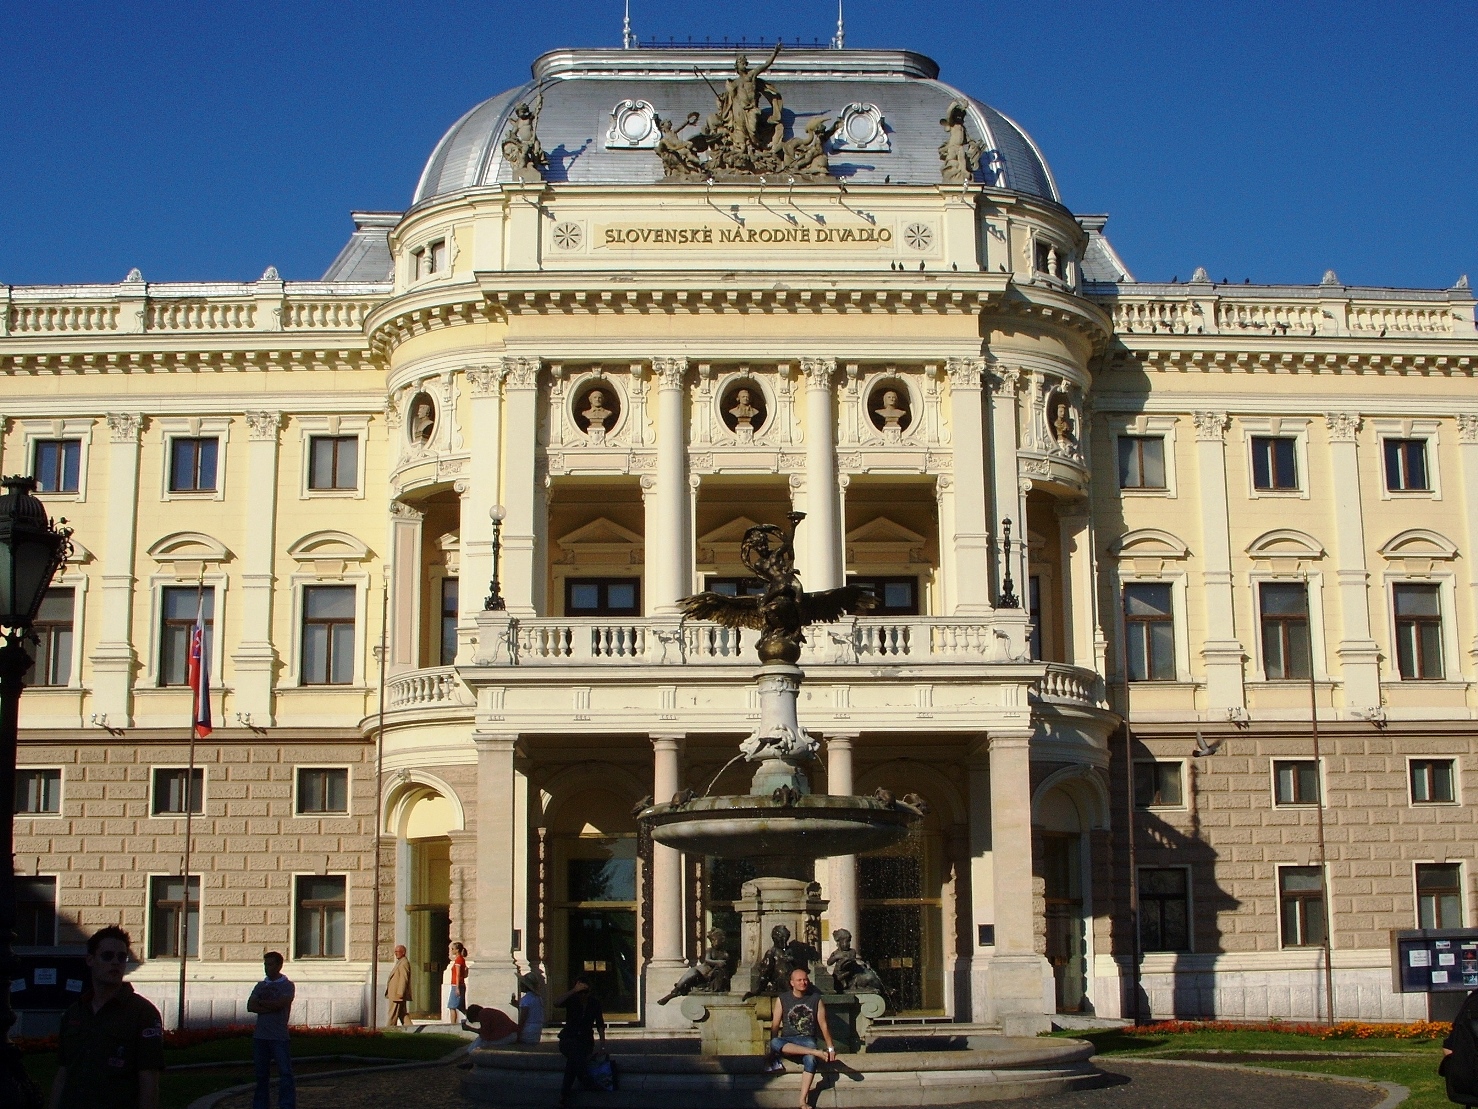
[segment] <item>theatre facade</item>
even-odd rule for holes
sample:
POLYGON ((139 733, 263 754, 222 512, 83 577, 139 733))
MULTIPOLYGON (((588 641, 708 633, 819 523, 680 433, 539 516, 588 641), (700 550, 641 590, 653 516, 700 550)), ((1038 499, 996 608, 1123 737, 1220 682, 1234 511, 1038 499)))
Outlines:
POLYGON ((406 212, 365 212, 323 280, 232 283, 4 287, 0 313, 4 471, 34 474, 49 511, 75 527, 76 548, 42 610, 33 683, 23 698, 17 826, 23 953, 63 956, 104 923, 134 934, 134 984, 174 1014, 184 912, 190 1022, 239 1021, 264 948, 285 951, 305 1022, 366 1021, 377 914, 382 985, 392 943, 410 947, 415 1013, 439 1014, 448 940, 469 948, 473 1000, 506 999, 520 970, 592 975, 612 1020, 685 1027, 676 1005, 656 1005, 713 925, 734 928, 743 864, 678 854, 645 838, 633 814, 647 798, 748 788, 731 752, 756 721, 754 635, 680 618, 676 602, 695 591, 750 592, 742 532, 801 510, 797 563, 807 590, 864 584, 880 609, 807 631, 801 723, 823 742, 818 792, 919 794, 928 813, 898 848, 819 863, 822 949, 845 926, 905 1017, 1039 1030, 1056 1014, 1312 1018, 1327 1013, 1326 952, 1341 1018, 1424 1017, 1425 998, 1392 992, 1389 930, 1472 924, 1478 637, 1478 337, 1467 279, 1440 290, 1242 284, 1137 282, 1104 235, 1106 217, 1071 213, 1033 140, 1001 113, 940 81, 933 61, 908 51, 782 50, 778 55, 640 48, 546 53, 528 83, 472 108, 433 151, 406 212), (205 605, 215 728, 189 760, 188 632, 205 605), (191 880, 182 881, 185 814, 193 806, 191 880))

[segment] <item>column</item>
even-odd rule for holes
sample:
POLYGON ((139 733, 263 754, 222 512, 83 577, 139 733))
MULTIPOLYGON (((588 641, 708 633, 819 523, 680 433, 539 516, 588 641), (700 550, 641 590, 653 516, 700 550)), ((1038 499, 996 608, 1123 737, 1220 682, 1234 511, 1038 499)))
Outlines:
POLYGON ((390 619, 387 670, 392 675, 420 667, 420 620, 423 513, 398 501, 392 501, 389 507, 389 536, 390 564, 386 569, 390 587, 389 612, 390 619))
POLYGON ((835 449, 836 421, 833 402, 832 380, 837 362, 831 358, 802 358, 801 365, 806 381, 805 468, 807 500, 807 517, 802 527, 806 531, 805 546, 807 557, 802 580, 806 590, 816 592, 844 585, 844 563, 835 449))
MULTIPOLYGON (((968 789, 968 832, 971 945, 969 984, 969 1019, 975 1023, 987 1023, 992 1019, 989 970, 995 948, 994 929, 994 862, 991 832, 991 788, 988 741, 983 738, 972 745, 967 760, 968 789)), ((964 1012, 964 1006, 957 1003, 958 1010, 964 1012)))
POLYGON ((1032 796, 1029 748, 1031 729, 1002 729, 989 735, 989 759, 992 851, 998 848, 1004 864, 993 866, 995 949, 989 965, 989 987, 993 1017, 1006 1035, 1034 1035, 1047 1029, 1055 1003, 1051 967, 1036 951, 1036 926, 1033 898, 1032 796))
MULTIPOLYGON (((684 944, 685 900, 683 887, 682 852, 655 842, 652 846, 652 957, 644 970, 644 1007, 647 1027, 688 1028, 690 1023, 682 1014, 676 1001, 659 1006, 656 1001, 666 994, 686 967, 684 944)), ((655 734, 651 737, 654 753, 653 796, 658 802, 670 800, 681 788, 680 758, 684 736, 680 734, 655 734)))
POLYGON ((655 482, 644 502, 646 506, 647 610, 648 615, 676 615, 676 602, 691 592, 692 564, 689 518, 690 488, 687 481, 687 396, 685 380, 688 365, 686 358, 654 358, 653 373, 657 380, 657 450, 655 482))
POLYGON ((477 838, 475 941, 473 947, 475 969, 469 974, 469 995, 491 999, 504 998, 516 993, 517 967, 513 959, 514 930, 521 926, 515 910, 518 903, 517 876, 521 869, 515 856, 518 791, 515 765, 518 735, 475 730, 472 735, 477 753, 477 792, 475 833, 477 838))
POLYGON ((538 615, 534 599, 540 591, 535 578, 543 576, 544 568, 535 566, 536 529, 547 525, 536 513, 539 500, 535 486, 538 417, 537 406, 539 359, 527 357, 509 357, 501 360, 506 380, 506 414, 502 498, 507 513, 502 534, 501 586, 509 617, 532 617, 538 615))
POLYGON ((110 439, 104 527, 105 549, 101 583, 100 638, 91 659, 94 708, 110 727, 123 727, 131 723, 131 689, 137 658, 133 645, 132 606, 135 583, 134 569, 136 541, 140 416, 135 413, 109 413, 106 418, 110 439))
MULTIPOLYGON (((1457 418, 1467 541, 1468 552, 1478 552, 1478 413, 1458 413, 1457 418)), ((1478 610, 1478 561, 1470 556, 1468 562, 1469 583, 1472 600, 1471 618, 1476 633, 1469 647, 1470 660, 1478 661, 1478 610)))
POLYGON ((505 374, 501 364, 469 368, 464 376, 470 390, 470 461, 467 491, 461 496, 459 594, 458 664, 471 665, 475 652, 473 641, 477 636, 476 619, 483 607, 492 573, 490 508, 498 503, 502 465, 502 385, 505 374))
POLYGON ((958 558, 957 542, 951 542, 950 538, 957 535, 954 480, 951 474, 941 474, 936 477, 935 491, 940 541, 940 571, 937 586, 936 611, 948 615, 956 614, 958 610, 958 590, 961 584, 960 562, 958 558))
POLYGON ((1356 441, 1361 417, 1351 413, 1331 413, 1326 415, 1333 482, 1336 568, 1343 632, 1337 648, 1344 688, 1346 710, 1370 710, 1381 705, 1379 649, 1371 634, 1365 542, 1356 441))
MULTIPOLYGON (((991 535, 993 528, 988 516, 990 499, 987 488, 983 385, 984 359, 950 359, 945 366, 950 385, 951 437, 953 448, 953 474, 939 479, 941 490, 952 494, 952 531, 945 532, 945 513, 941 512, 941 532, 950 565, 946 587, 954 599, 953 615, 980 615, 992 611, 991 535)), ((1011 467, 1014 481, 1014 456, 1011 467)))
POLYGON ((1091 520, 1086 500, 1058 510, 1064 577, 1063 597, 1065 610, 1064 619, 1067 661, 1076 666, 1091 670, 1096 669, 1096 643, 1097 629, 1094 590, 1095 571, 1092 544, 1091 520))
POLYGON ((1225 412, 1198 412, 1193 415, 1197 436, 1197 458, 1201 497, 1203 564, 1203 587, 1206 609, 1206 639, 1202 652, 1205 667, 1207 704, 1215 712, 1232 708, 1245 709, 1243 681, 1244 648, 1236 637, 1233 606, 1228 504, 1224 452, 1225 431, 1229 421, 1225 412))
POLYGON ((248 488, 252 491, 253 525, 248 530, 242 554, 242 588, 241 641, 232 656, 236 705, 255 727, 268 727, 274 723, 272 687, 278 656, 271 639, 275 574, 275 531, 277 504, 280 412, 258 411, 245 413, 249 431, 247 451, 248 488))
MULTIPOLYGON (((824 893, 829 903, 827 913, 832 937, 839 929, 846 928, 854 936, 854 949, 862 950, 859 923, 857 888, 858 875, 857 856, 832 856, 828 861, 828 879, 824 893)), ((858 733, 838 733, 825 736, 827 763, 827 793, 834 796, 850 796, 854 794, 853 767, 853 747, 858 733)))

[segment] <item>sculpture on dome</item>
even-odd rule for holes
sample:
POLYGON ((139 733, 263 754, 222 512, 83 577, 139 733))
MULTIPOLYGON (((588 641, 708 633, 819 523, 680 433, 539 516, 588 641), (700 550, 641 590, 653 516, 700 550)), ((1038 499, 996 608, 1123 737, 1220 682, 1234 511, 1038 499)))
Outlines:
POLYGON ((828 119, 812 120, 803 136, 786 139, 782 94, 762 76, 774 63, 781 49, 778 40, 770 56, 761 64, 752 68, 745 54, 737 55, 734 73, 721 91, 708 83, 716 98, 715 110, 705 118, 692 111, 682 124, 658 118, 659 137, 655 149, 668 180, 723 179, 785 174, 803 178, 821 178, 830 175, 826 147, 838 126, 828 119), (688 138, 681 134, 687 127, 698 127, 688 138))
POLYGON ((730 596, 707 591, 682 599, 678 604, 685 618, 710 620, 730 628, 748 628, 762 632, 756 651, 762 664, 777 661, 794 664, 800 658, 800 645, 806 641, 802 629, 809 624, 833 622, 845 614, 863 614, 875 610, 880 605, 876 597, 857 586, 845 586, 808 595, 802 588, 794 568, 794 533, 806 514, 794 511, 787 516, 790 526, 788 532, 773 524, 757 525, 746 530, 740 546, 740 557, 749 570, 767 584, 761 596, 730 596))
POLYGON ((945 117, 939 122, 946 130, 946 138, 939 148, 939 156, 943 164, 941 174, 944 184, 966 184, 973 180, 979 168, 985 145, 978 140, 969 138, 965 126, 969 106, 962 100, 956 100, 949 105, 945 117))
POLYGON ((539 181, 543 180, 543 172, 548 166, 548 159, 536 133, 538 117, 542 108, 542 88, 536 96, 532 106, 526 102, 518 104, 503 135, 502 152, 513 173, 514 180, 524 182, 539 181))

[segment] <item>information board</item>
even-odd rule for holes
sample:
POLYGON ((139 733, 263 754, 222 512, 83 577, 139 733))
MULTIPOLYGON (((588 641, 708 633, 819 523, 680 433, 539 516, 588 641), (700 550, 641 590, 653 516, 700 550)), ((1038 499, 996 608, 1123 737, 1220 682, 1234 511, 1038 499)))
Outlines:
POLYGON ((1455 991, 1471 991, 1478 988, 1478 931, 1452 929, 1392 930, 1392 967, 1395 990, 1405 993, 1425 993, 1455 991))

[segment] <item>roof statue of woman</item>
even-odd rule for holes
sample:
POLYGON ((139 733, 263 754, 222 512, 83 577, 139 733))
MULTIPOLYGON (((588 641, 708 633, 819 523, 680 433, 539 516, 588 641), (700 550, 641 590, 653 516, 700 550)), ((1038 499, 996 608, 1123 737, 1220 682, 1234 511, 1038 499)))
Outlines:
POLYGON ((969 139, 965 125, 969 107, 963 100, 956 100, 949 105, 945 116, 940 122, 947 132, 946 139, 939 148, 939 156, 943 164, 941 172, 943 182, 951 184, 966 184, 973 180, 985 146, 979 140, 969 139))
POLYGON ((513 171, 514 179, 520 181, 542 181, 542 171, 548 167, 548 159, 536 133, 538 117, 542 107, 542 88, 536 95, 532 106, 526 102, 517 105, 505 131, 502 146, 503 156, 513 171))
POLYGON ((759 67, 750 69, 746 55, 739 53, 735 65, 735 76, 726 83, 725 92, 720 101, 719 113, 725 114, 732 145, 739 153, 751 153, 759 147, 758 135, 761 112, 759 102, 762 96, 771 106, 771 122, 778 125, 780 121, 780 95, 760 76, 773 65, 782 47, 778 40, 769 58, 759 67))

